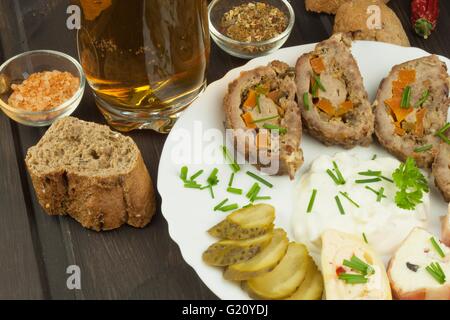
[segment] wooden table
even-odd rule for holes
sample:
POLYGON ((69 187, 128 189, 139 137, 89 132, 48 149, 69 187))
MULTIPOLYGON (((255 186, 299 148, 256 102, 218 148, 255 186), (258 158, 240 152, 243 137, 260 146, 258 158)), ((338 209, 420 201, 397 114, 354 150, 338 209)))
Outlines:
MULTIPOLYGON (((28 148, 36 143, 47 129, 27 127, 16 123, 3 114, 0 115, 0 298, 53 299, 216 299, 215 295, 204 285, 194 271, 184 262, 177 246, 169 237, 167 224, 159 209, 152 223, 141 231, 126 226, 111 232, 97 233, 84 229, 69 217, 48 217, 37 203, 30 179, 24 167, 24 157, 28 148), (81 270, 81 290, 68 290, 66 284, 66 267, 77 264, 81 270)), ((65 29, 67 1, 61 0, 40 1, 30 0, 0 0, 0 62, 20 52, 35 49, 51 49, 66 52, 76 57, 75 32, 65 29)), ((441 13, 438 30, 427 40, 420 39, 411 32, 409 20, 409 0, 391 0, 391 6, 399 16, 407 31, 411 44, 428 51, 450 57, 450 1, 441 1, 441 13)), ((331 35, 333 16, 307 13, 304 8, 304 1, 292 0, 296 13, 296 24, 286 46, 292 46, 320 41, 331 35)), ((137 131, 130 134, 141 150, 155 185, 157 180, 158 163, 166 136, 150 131, 137 131)), ((220 79, 229 69, 243 65, 246 61, 229 56, 213 44, 208 78, 209 82, 220 79)), ((90 90, 86 90, 82 103, 74 114, 81 119, 105 123, 95 105, 90 90)))

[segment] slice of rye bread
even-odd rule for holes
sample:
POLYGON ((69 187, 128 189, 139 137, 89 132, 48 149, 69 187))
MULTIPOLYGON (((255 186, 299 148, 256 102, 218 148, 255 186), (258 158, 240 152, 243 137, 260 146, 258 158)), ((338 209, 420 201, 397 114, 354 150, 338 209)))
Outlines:
POLYGON ((69 215, 87 228, 98 231, 115 229, 126 223, 135 227, 143 227, 149 223, 155 211, 155 197, 152 182, 138 148, 132 139, 111 130, 106 126, 80 120, 73 117, 67 117, 57 121, 51 126, 37 145, 30 148, 27 153, 26 162, 39 203, 49 215, 69 215))

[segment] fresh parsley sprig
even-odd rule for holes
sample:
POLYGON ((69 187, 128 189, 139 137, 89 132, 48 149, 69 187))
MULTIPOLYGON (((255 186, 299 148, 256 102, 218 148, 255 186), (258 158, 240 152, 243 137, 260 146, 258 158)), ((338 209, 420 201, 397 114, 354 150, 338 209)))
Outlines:
POLYGON ((416 165, 415 160, 409 156, 404 164, 403 162, 392 174, 394 182, 398 189, 398 190, 395 196, 395 201, 398 207, 408 210, 414 210, 418 204, 422 203, 422 198, 424 193, 428 193, 429 191, 428 181, 416 165))

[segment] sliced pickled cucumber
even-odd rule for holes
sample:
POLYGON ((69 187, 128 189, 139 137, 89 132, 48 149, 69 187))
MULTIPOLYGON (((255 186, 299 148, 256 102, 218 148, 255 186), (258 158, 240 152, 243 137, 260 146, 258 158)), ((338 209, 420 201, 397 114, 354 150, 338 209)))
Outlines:
POLYGON ((211 245, 203 254, 203 259, 205 263, 214 266, 227 266, 249 260, 266 247, 270 242, 273 236, 273 232, 270 232, 258 237, 245 240, 221 240, 211 245))
POLYGON ((309 257, 306 247, 300 244, 292 242, 289 244, 285 255, 277 266, 271 271, 251 279, 246 282, 246 288, 251 296, 262 299, 283 299, 293 294, 303 281, 304 281, 306 273, 306 268, 309 257))
POLYGON ((259 253, 247 261, 235 264, 229 266, 224 273, 224 278, 229 280, 240 281, 256 277, 270 270, 276 266, 285 254, 289 243, 286 233, 283 229, 275 229, 273 232, 273 236, 271 242, 259 253))
POLYGON ((321 300, 324 286, 323 279, 321 272, 317 268, 317 267, 312 259, 310 258, 308 263, 308 267, 305 279, 300 286, 292 295, 287 298, 287 300, 321 300))
POLYGON ((222 239, 239 240, 252 238, 264 234, 273 229, 273 224, 275 217, 275 210, 273 206, 266 204, 257 204, 252 206, 240 209, 232 213, 224 220, 210 229, 208 231, 210 235, 222 239))

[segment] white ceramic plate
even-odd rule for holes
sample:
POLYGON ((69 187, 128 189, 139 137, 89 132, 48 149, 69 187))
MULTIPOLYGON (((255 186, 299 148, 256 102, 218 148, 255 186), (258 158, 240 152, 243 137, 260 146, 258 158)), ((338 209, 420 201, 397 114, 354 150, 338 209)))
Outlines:
MULTIPOLYGON (((222 278, 222 268, 214 268, 206 265, 201 258, 203 251, 215 240, 206 233, 209 228, 223 219, 227 214, 212 211, 212 208, 222 199, 229 198, 231 203, 236 202, 243 206, 247 203, 245 197, 232 195, 226 192, 226 186, 231 172, 227 164, 208 164, 205 158, 194 159, 199 150, 218 150, 216 159, 221 159, 220 146, 222 142, 211 142, 214 136, 224 132, 222 105, 222 100, 227 90, 228 83, 237 77, 241 71, 268 64, 272 60, 278 59, 293 66, 300 55, 313 50, 315 44, 311 44, 282 49, 270 55, 252 60, 242 67, 230 71, 221 79, 209 85, 207 89, 183 115, 178 121, 166 141, 160 161, 158 176, 158 190, 162 199, 162 212, 168 223, 170 236, 177 243, 186 262, 191 265, 205 284, 221 299, 249 299, 247 294, 236 284, 222 278), (190 175, 201 168, 206 171, 199 179, 202 183, 213 168, 218 167, 220 183, 215 189, 215 199, 212 199, 208 191, 185 189, 179 177, 180 167, 188 165, 190 175), (186 151, 191 152, 193 159, 186 158, 186 151)), ((353 44, 352 52, 359 65, 370 100, 373 101, 379 82, 390 72, 391 66, 429 54, 419 48, 407 48, 376 42, 358 41, 353 44)), ((272 189, 263 188, 261 194, 273 196, 269 202, 276 208, 276 225, 284 228, 293 240, 293 232, 290 222, 293 204, 293 189, 301 174, 309 168, 311 162, 321 154, 331 155, 344 150, 338 147, 327 147, 305 134, 301 143, 306 161, 297 176, 296 181, 291 181, 286 177, 273 177, 267 178, 276 186, 272 189)), ((438 191, 432 185, 431 192, 431 231, 439 235, 439 225, 438 216, 447 213, 447 207, 438 191)), ((244 173, 248 170, 257 172, 252 166, 246 164, 235 178, 234 186, 248 190, 254 181, 244 173)), ((369 158, 375 153, 380 156, 390 156, 379 145, 373 144, 368 148, 355 147, 351 152, 365 155, 369 158)), ((450 70, 450 60, 444 57, 439 57, 444 61, 450 70)))

